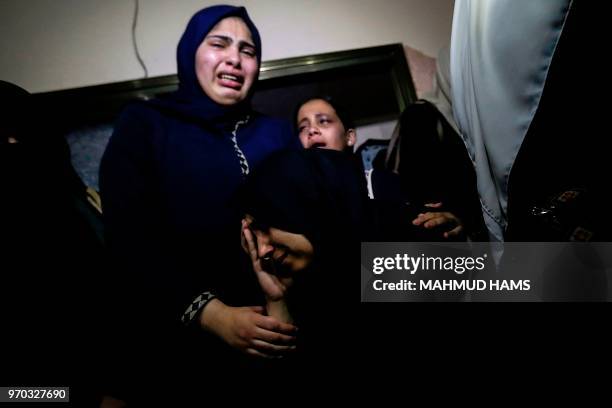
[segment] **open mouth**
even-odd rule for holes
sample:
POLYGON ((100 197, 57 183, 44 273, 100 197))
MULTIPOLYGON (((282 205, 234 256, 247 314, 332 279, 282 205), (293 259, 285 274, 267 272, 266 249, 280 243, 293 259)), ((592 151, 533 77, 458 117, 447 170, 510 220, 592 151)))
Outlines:
POLYGON ((326 143, 322 142, 316 142, 318 143, 313 143, 311 146, 311 148, 325 148, 327 147, 326 143))
POLYGON ((221 85, 227 87, 234 89, 240 89, 245 81, 243 76, 226 73, 220 73, 217 77, 221 85))

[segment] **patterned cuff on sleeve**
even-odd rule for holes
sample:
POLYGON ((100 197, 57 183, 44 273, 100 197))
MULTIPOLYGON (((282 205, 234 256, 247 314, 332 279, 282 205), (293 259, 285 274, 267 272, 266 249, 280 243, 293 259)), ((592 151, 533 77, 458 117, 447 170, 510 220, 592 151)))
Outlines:
POLYGON ((188 324, 192 322, 194 318, 198 313, 198 312, 202 310, 206 304, 216 297, 215 295, 210 292, 204 292, 194 299, 194 300, 184 312, 181 319, 184 324, 188 324))

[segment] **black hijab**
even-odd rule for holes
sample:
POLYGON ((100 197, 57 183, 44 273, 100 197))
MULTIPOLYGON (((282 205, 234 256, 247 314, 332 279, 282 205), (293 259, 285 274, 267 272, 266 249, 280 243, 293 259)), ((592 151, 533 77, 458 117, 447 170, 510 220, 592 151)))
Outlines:
POLYGON ((256 222, 306 236, 314 247, 314 259, 309 269, 296 275, 289 300, 289 306, 300 332, 298 338, 299 362, 306 365, 329 364, 345 351, 337 349, 337 338, 330 338, 329 333, 347 333, 352 326, 352 317, 357 316, 355 308, 358 304, 359 284, 360 242, 367 241, 371 230, 369 223, 367 191, 362 171, 351 155, 341 152, 325 149, 280 152, 268 160, 252 174, 245 187, 243 200, 245 212, 253 216, 256 222))
POLYGON ((285 151, 275 154, 253 173, 243 191, 244 212, 253 216, 258 223, 290 232, 304 235, 311 241, 316 253, 327 253, 349 241, 359 241, 367 237, 370 229, 367 223, 366 211, 367 195, 364 179, 358 165, 352 157, 341 152, 325 149, 313 149, 298 151, 285 151))

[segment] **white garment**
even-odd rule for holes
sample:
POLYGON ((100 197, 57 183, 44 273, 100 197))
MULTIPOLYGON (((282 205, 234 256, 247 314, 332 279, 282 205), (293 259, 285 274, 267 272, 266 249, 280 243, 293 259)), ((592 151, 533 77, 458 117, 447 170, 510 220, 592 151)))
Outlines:
POLYGON ((452 102, 455 118, 469 153, 476 167, 477 183, 485 221, 492 241, 502 242, 507 220, 507 198, 508 178, 513 164, 539 104, 551 61, 572 0, 456 0, 453 20, 450 63, 452 102))
POLYGON ((424 95, 422 99, 426 100, 433 104, 444 117, 450 126, 458 133, 460 133, 454 117, 452 105, 452 98, 450 72, 450 44, 440 49, 436 62, 436 69, 431 92, 424 95))

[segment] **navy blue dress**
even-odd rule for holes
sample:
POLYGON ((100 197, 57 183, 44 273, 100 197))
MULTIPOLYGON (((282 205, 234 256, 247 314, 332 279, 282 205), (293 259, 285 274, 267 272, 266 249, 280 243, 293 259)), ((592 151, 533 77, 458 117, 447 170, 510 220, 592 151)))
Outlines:
MULTIPOLYGON (((244 285, 233 285, 239 267, 232 268, 240 257, 240 204, 237 199, 237 191, 245 179, 244 165, 232 139, 235 128, 237 145, 246 160, 249 171, 259 165, 267 156, 276 151, 296 146, 296 139, 288 123, 252 113, 216 127, 206 127, 196 122, 186 122, 183 118, 150 104, 135 104, 127 109, 120 118, 103 158, 101 169, 101 188, 106 229, 110 248, 120 259, 121 263, 129 263, 132 275, 139 276, 137 286, 142 284, 141 279, 172 296, 164 299, 164 313, 170 313, 179 319, 192 300, 204 291, 210 290, 226 302, 253 301, 253 297, 244 299, 244 285)), ((254 278, 249 273, 244 283, 254 278)))
POLYGON ((169 363, 180 371, 189 366, 195 370, 204 354, 222 364, 230 361, 222 355, 235 352, 198 327, 196 312, 185 322, 186 311, 202 293, 212 293, 226 304, 233 306, 263 305, 263 296, 240 244, 241 214, 238 192, 249 173, 275 151, 301 147, 288 122, 263 116, 251 111, 249 98, 234 106, 219 106, 202 91, 195 72, 195 53, 207 33, 222 19, 231 16, 241 17, 250 29, 260 62, 261 46, 258 32, 243 7, 215 6, 200 11, 192 18, 178 46, 178 66, 179 90, 168 97, 132 104, 120 116, 101 163, 100 183, 106 235, 111 261, 114 285, 110 307, 117 318, 112 322, 113 332, 120 336, 116 346, 126 381, 143 375, 169 377, 175 371, 158 369, 169 363), (124 363, 127 359, 134 370, 134 376, 124 363))

